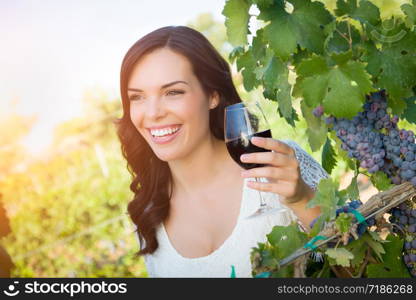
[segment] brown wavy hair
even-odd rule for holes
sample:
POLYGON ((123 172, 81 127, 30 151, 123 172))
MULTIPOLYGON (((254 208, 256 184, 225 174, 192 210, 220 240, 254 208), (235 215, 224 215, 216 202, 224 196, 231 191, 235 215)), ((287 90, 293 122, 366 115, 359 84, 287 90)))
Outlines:
POLYGON ((133 222, 136 226, 140 245, 140 251, 136 253, 138 256, 153 253, 158 247, 158 242, 156 238, 156 228, 168 217, 170 206, 170 201, 172 194, 172 178, 168 163, 159 159, 132 123, 130 116, 130 111, 127 90, 128 81, 134 66, 143 56, 157 49, 167 48, 186 57, 192 65, 192 70, 201 84, 205 95, 211 96, 213 92, 217 92, 220 98, 220 102, 216 108, 210 110, 209 117, 209 125, 212 135, 218 139, 224 140, 224 107, 241 101, 233 83, 229 65, 206 38, 200 32, 185 26, 170 26, 160 28, 146 35, 137 41, 127 52, 122 63, 120 77, 120 86, 123 111, 123 116, 116 120, 117 132, 121 145, 122 153, 127 162, 127 167, 133 179, 130 185, 130 190, 135 194, 132 200, 128 205, 128 212, 133 222))

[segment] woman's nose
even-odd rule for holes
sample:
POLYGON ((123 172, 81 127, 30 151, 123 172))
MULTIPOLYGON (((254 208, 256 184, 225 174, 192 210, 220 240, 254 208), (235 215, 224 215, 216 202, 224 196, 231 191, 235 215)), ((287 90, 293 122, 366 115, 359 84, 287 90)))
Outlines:
POLYGON ((164 116, 166 113, 166 111, 162 103, 161 104, 161 100, 156 97, 154 97, 147 102, 146 113, 147 117, 151 119, 157 119, 164 116))

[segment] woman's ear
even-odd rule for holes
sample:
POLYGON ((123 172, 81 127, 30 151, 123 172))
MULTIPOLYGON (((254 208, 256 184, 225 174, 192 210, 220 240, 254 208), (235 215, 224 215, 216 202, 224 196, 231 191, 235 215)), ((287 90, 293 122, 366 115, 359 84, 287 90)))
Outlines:
POLYGON ((218 105, 220 101, 220 97, 217 91, 214 91, 211 97, 210 98, 209 103, 210 101, 209 108, 212 109, 213 109, 218 106, 218 105))

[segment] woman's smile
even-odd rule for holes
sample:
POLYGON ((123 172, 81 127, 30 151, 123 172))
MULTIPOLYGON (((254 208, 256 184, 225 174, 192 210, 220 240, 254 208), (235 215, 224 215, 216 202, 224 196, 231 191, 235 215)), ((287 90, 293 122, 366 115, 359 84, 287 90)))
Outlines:
POLYGON ((182 126, 183 125, 178 124, 177 125, 169 126, 165 126, 161 128, 157 128, 153 127, 154 128, 148 128, 151 138, 152 141, 157 144, 165 144, 169 143, 175 139, 180 133, 182 126))

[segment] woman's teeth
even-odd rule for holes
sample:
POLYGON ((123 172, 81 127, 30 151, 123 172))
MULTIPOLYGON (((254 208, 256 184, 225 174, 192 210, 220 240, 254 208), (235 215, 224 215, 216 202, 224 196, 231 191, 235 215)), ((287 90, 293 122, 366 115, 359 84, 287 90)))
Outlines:
POLYGON ((179 130, 180 127, 176 127, 178 128, 172 128, 157 130, 151 130, 151 134, 154 136, 159 137, 172 134, 179 130))

